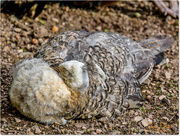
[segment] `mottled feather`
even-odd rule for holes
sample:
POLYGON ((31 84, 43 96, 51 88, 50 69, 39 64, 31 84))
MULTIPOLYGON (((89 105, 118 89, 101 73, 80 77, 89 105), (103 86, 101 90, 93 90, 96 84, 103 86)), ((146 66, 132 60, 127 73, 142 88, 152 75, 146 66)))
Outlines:
MULTIPOLYGON (((90 118, 93 116, 107 117, 111 119, 121 114, 125 110, 131 108, 139 108, 143 103, 144 98, 143 97, 140 90, 140 84, 149 77, 155 65, 159 63, 162 59, 162 52, 173 43, 172 39, 165 37, 160 37, 144 40, 139 43, 117 33, 94 32, 80 31, 66 31, 52 38, 35 54, 35 58, 43 59, 51 67, 57 72, 69 89, 72 95, 66 102, 67 107, 62 107, 64 112, 58 113, 59 118, 63 117, 63 119, 68 120, 76 118, 90 118), (74 78, 67 78, 66 74, 71 75, 68 72, 63 75, 61 74, 65 71, 60 69, 67 61, 67 63, 71 62, 73 68, 77 65, 72 63, 75 59, 79 68, 83 64, 85 68, 84 72, 88 74, 88 85, 86 80, 82 81, 82 87, 73 87, 66 81, 74 78)), ((47 123, 51 123, 55 120, 45 121, 47 123)), ((56 114, 52 112, 52 117, 56 115, 56 114)), ((78 76, 75 75, 71 77, 78 76)), ((39 120, 40 122, 44 121, 39 120)))

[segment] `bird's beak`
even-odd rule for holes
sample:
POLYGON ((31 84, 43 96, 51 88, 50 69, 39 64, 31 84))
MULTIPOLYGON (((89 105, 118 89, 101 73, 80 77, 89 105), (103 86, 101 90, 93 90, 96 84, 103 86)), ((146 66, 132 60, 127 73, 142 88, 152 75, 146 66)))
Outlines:
POLYGON ((60 71, 59 72, 59 67, 56 65, 51 65, 50 67, 59 73, 60 71))

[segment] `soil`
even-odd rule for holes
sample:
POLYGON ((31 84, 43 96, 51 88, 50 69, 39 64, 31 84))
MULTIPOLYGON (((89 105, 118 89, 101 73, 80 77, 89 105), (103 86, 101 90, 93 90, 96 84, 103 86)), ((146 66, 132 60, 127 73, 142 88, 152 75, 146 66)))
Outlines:
POLYGON ((22 134, 20 135, 29 134, 94 134, 92 135, 101 134, 165 134, 179 134, 179 97, 178 93, 179 69, 179 51, 178 43, 179 21, 169 16, 165 16, 161 14, 152 2, 146 1, 122 1, 113 6, 102 8, 97 8, 75 7, 70 4, 57 3, 47 3, 44 9, 39 16, 34 19, 30 16, 34 14, 32 9, 30 15, 26 15, 21 20, 12 14, 5 13, 1 13, 0 25, 1 33, 1 39, 0 43, 1 49, 1 129, 1 134, 22 134), (130 38, 136 41, 139 41, 159 35, 166 35, 174 38, 174 44, 165 53, 163 62, 155 67, 150 77, 142 85, 142 94, 144 95, 145 99, 144 105, 139 109, 133 109, 125 112, 113 121, 105 122, 101 122, 94 118, 86 120, 75 120, 63 126, 57 123, 49 125, 43 124, 30 120, 19 113, 13 106, 10 101, 8 92, 12 81, 12 67, 20 60, 33 55, 49 38, 67 30, 82 30, 82 29, 94 31, 117 32, 130 38))

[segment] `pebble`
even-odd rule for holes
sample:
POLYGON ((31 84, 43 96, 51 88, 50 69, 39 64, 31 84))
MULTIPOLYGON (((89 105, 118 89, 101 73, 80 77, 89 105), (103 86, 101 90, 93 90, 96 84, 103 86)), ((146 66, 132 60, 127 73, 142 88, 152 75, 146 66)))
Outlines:
POLYGON ((30 128, 26 130, 26 134, 30 135, 34 135, 34 134, 31 130, 30 128))
POLYGON ((101 26, 97 26, 96 28, 98 31, 102 31, 102 27, 101 26))
POLYGON ((44 127, 47 129, 49 129, 49 126, 47 125, 44 127))
POLYGON ((11 14, 10 19, 13 23, 14 22, 18 20, 18 18, 16 16, 12 15, 11 14))
POLYGON ((133 14, 135 15, 134 16, 138 18, 141 17, 141 14, 137 12, 133 14))
POLYGON ((117 134, 116 130, 115 132, 110 132, 109 135, 117 135, 117 134))
POLYGON ((38 44, 38 40, 33 38, 32 41, 33 44, 37 45, 38 44))
POLYGON ((9 46, 4 46, 3 50, 2 51, 8 52, 10 50, 9 46))
POLYGON ((166 117, 163 117, 161 118, 167 121, 168 121, 170 120, 166 117))
POLYGON ((17 123, 21 122, 21 120, 17 118, 15 118, 15 120, 17 123))
POLYGON ((135 114, 134 113, 134 110, 130 110, 129 113, 131 115, 135 114))
POLYGON ((69 11, 69 7, 67 5, 65 8, 66 13, 67 12, 69 11))
POLYGON ((16 44, 15 43, 11 43, 11 47, 14 49, 16 46, 16 44))
POLYGON ((2 118, 1 121, 6 122, 8 121, 4 118, 2 118))
POLYGON ((159 95, 159 100, 161 101, 165 98, 167 97, 165 95, 161 95, 160 97, 159 95))
POLYGON ((141 121, 141 120, 144 118, 140 116, 136 116, 135 118, 134 116, 134 120, 137 122, 141 121))
POLYGON ((60 21, 56 18, 52 18, 52 22, 53 21, 58 23, 60 21))
POLYGON ((153 115, 151 114, 147 116, 149 117, 147 118, 153 119, 153 115))
POLYGON ((144 119, 141 121, 143 126, 145 127, 152 124, 152 120, 148 118, 144 119))
POLYGON ((91 135, 97 135, 97 133, 93 131, 92 133, 91 131, 91 135))
POLYGON ((41 132, 41 131, 39 128, 35 128, 35 134, 40 134, 41 132))
POLYGON ((17 34, 15 35, 16 39, 19 39, 21 37, 19 36, 21 35, 17 34))
POLYGON ((59 30, 60 29, 56 26, 53 26, 52 29, 53 32, 58 32, 59 30))
POLYGON ((167 104, 168 105, 170 105, 170 100, 166 98, 166 96, 165 95, 161 95, 160 97, 159 95, 159 100, 167 104))
POLYGON ((167 80, 170 80, 171 76, 171 73, 166 71, 165 74, 167 80))
POLYGON ((16 52, 21 53, 24 51, 21 49, 20 49, 16 52))
POLYGON ((122 122, 123 125, 129 124, 126 122, 122 122))
POLYGON ((96 133, 99 134, 103 131, 100 129, 96 129, 96 133))
POLYGON ((81 128, 87 125, 84 123, 76 123, 75 125, 77 128, 81 128))
POLYGON ((149 101, 151 101, 151 96, 149 94, 147 97, 148 102, 149 101))
POLYGON ((104 117, 102 117, 98 119, 98 121, 104 124, 109 122, 108 118, 104 117))
POLYGON ((84 126, 81 128, 84 130, 88 129, 84 126))
POLYGON ((79 136, 80 133, 80 135, 84 133, 84 131, 76 131, 79 136))
POLYGON ((14 31, 18 33, 22 31, 21 30, 20 28, 14 28, 14 31))
POLYGON ((148 90, 145 92, 150 95, 152 93, 148 90))
POLYGON ((147 79, 142 83, 149 85, 151 82, 151 80, 147 79))

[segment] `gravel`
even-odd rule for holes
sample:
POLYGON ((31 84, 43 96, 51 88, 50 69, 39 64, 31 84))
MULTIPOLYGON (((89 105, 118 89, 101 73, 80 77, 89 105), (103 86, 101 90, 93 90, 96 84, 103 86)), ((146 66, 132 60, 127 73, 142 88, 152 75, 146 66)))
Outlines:
POLYGON ((179 134, 179 96, 178 92, 179 70, 179 49, 178 42, 179 23, 178 19, 174 19, 169 16, 162 16, 152 2, 146 1, 135 1, 121 1, 114 6, 94 9, 85 7, 83 8, 74 7, 71 5, 56 2, 46 4, 44 9, 38 17, 34 19, 28 16, 24 16, 21 20, 11 14, 5 13, 1 13, 0 23, 1 39, 0 43, 1 51, 1 132, 2 135, 13 134, 28 135, 39 134, 53 135, 68 134, 92 134, 94 135, 99 134, 103 135, 108 134, 128 135, 129 134, 152 134, 156 135, 161 134, 166 135, 179 134), (9 99, 9 91, 12 80, 12 67, 20 60, 28 57, 32 57, 35 53, 49 38, 67 30, 81 30, 83 29, 93 31, 117 32, 130 38, 136 41, 140 41, 143 39, 150 38, 159 35, 166 35, 174 38, 175 42, 165 53, 165 60, 160 65, 156 66, 148 79, 142 85, 142 93, 146 99, 143 106, 139 109, 126 110, 122 115, 116 118, 112 121, 101 121, 94 117, 94 118, 85 120, 77 119, 63 126, 57 123, 51 124, 40 124, 21 115, 12 105, 9 99))

